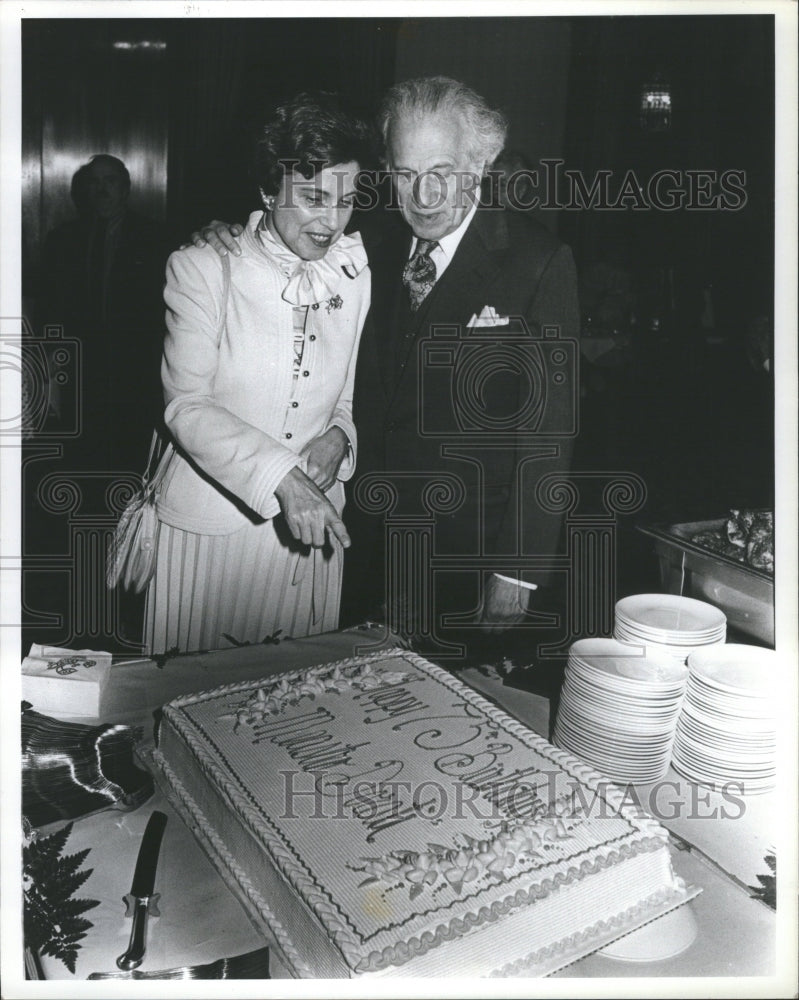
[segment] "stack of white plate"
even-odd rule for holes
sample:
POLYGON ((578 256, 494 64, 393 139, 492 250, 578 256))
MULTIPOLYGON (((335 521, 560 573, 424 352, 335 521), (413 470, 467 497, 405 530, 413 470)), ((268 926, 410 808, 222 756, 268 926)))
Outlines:
POLYGON ((725 643, 726 637, 726 615, 711 604, 682 596, 663 594, 643 594, 630 596, 619 600, 615 607, 614 637, 620 641, 658 650, 684 663, 692 651, 701 647, 725 643))
POLYGON ((570 648, 554 733, 555 745, 576 755, 616 782, 647 783, 662 777, 668 769, 676 725, 688 675, 687 667, 658 651, 633 647, 609 638, 590 638, 577 641, 570 648))
POLYGON ((753 646, 729 644, 695 651, 688 658, 689 678, 682 710, 675 735, 672 765, 682 774, 695 782, 721 787, 729 783, 738 783, 743 794, 763 792, 774 788, 776 743, 774 694, 777 688, 776 651, 753 646))

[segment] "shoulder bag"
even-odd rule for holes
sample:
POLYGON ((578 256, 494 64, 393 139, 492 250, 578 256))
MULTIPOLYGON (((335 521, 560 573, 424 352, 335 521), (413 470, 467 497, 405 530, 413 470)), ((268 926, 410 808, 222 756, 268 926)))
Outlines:
MULTIPOLYGON (((153 434, 147 463, 140 488, 123 510, 110 541, 106 563, 106 584, 109 589, 121 586, 138 594, 145 589, 155 572, 158 536, 160 524, 156 511, 156 505, 164 478, 174 451, 172 441, 167 442, 165 448, 157 429, 153 434)), ((223 278, 223 297, 219 338, 224 328, 230 280, 230 258, 226 255, 222 258, 223 278)))

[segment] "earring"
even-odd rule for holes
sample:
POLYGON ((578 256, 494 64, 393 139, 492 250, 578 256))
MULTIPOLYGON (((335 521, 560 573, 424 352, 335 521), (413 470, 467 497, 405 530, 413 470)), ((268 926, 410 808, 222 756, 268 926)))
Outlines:
POLYGON ((275 196, 266 196, 263 200, 264 205, 266 210, 271 212, 274 208, 275 200, 275 196))

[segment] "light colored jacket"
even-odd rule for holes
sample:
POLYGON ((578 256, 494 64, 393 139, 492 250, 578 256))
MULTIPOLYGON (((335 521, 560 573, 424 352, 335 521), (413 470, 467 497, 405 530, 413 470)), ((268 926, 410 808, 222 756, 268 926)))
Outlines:
POLYGON ((340 511, 343 506, 343 482, 353 474, 358 450, 352 416, 352 396, 358 344, 370 301, 370 274, 367 266, 354 278, 343 270, 336 297, 308 308, 303 355, 299 378, 294 382, 292 306, 280 297, 287 280, 264 246, 256 229, 262 213, 253 213, 241 241, 242 256, 230 258, 230 285, 223 317, 224 284, 222 260, 211 248, 190 248, 172 253, 167 265, 167 329, 162 366, 166 424, 178 448, 167 469, 157 507, 159 519, 175 527, 203 534, 230 534, 246 523, 274 517, 280 510, 274 491, 291 467, 306 468, 299 454, 305 445, 335 424, 345 432, 351 446, 328 497, 340 511))

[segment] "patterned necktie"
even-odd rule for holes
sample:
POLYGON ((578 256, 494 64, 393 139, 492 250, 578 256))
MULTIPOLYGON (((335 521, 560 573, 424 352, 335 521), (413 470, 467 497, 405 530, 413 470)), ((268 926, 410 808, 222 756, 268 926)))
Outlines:
POLYGON ((405 266, 402 277, 403 283, 408 292, 412 311, 416 312, 436 282, 436 266, 430 255, 438 245, 437 241, 419 239, 413 254, 405 266))

